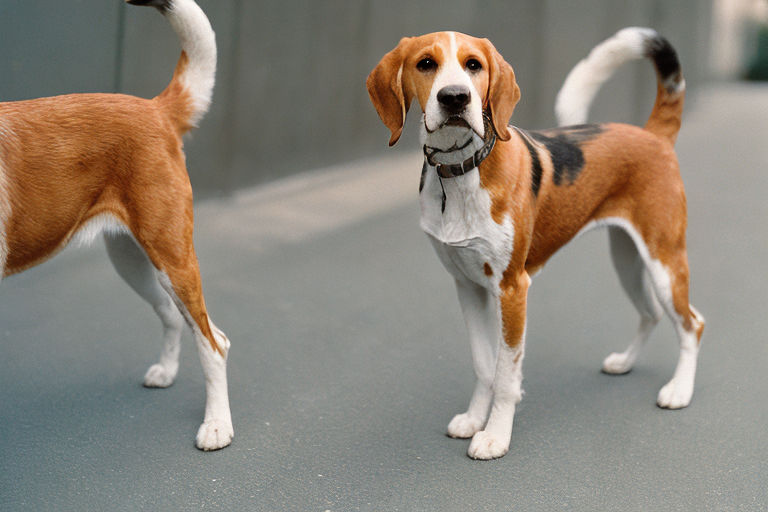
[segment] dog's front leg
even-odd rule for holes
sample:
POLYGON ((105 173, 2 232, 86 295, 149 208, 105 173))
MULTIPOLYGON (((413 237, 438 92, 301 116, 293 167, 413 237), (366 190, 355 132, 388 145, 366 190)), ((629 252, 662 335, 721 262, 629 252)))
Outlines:
POLYGON ((490 415, 484 430, 477 432, 473 437, 468 450, 468 456, 477 459, 491 459, 500 457, 507 453, 509 447, 516 404, 522 399, 522 363, 524 352, 527 294, 530 278, 524 270, 511 279, 512 283, 505 285, 502 281, 502 291, 499 303, 500 307, 499 312, 502 341, 499 348, 493 382, 493 399, 490 415))
POLYGON ((469 281, 456 279, 456 286, 459 300, 467 328, 471 346, 474 370, 477 378, 475 388, 467 412, 455 415, 447 427, 448 436, 458 438, 469 438, 482 429, 485 424, 493 395, 492 389, 496 356, 496 350, 499 345, 500 334, 499 315, 499 299, 484 288, 469 281))

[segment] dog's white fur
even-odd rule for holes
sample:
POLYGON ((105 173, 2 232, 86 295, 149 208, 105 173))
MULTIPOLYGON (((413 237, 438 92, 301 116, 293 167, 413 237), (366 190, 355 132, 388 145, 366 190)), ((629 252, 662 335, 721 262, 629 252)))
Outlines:
POLYGON ((587 57, 577 63, 567 76, 561 89, 556 97, 555 110, 559 126, 582 124, 587 122, 589 108, 596 94, 602 85, 613 75, 616 70, 628 61, 643 59, 646 41, 657 36, 656 32, 650 28, 629 27, 619 31, 613 36, 593 48, 587 57))
POLYGON ((78 231, 74 233, 68 244, 75 247, 83 247, 91 245, 94 242, 102 235, 117 235, 130 233, 129 229, 112 215, 108 214, 103 214, 93 218, 81 227, 78 231))
POLYGON ((186 52, 189 59, 189 64, 181 80, 192 98, 195 112, 190 119, 191 124, 196 125, 210 107, 215 81, 215 75, 217 60, 217 50, 214 32, 207 17, 197 4, 192 0, 174 0, 166 15, 180 40, 182 49, 186 52))

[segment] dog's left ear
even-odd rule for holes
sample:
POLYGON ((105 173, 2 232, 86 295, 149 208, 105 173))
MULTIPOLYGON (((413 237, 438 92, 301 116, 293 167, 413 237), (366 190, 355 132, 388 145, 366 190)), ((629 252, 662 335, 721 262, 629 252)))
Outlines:
POLYGON ((520 98, 520 90, 517 84, 513 68, 507 63, 489 40, 484 39, 489 65, 489 83, 484 105, 490 112, 491 120, 498 137, 501 141, 508 141, 511 137, 508 128, 508 124, 516 105, 520 98))
POLYGON ((394 145, 401 136, 407 111, 411 100, 405 93, 402 83, 403 62, 405 53, 402 49, 410 38, 402 38, 397 47, 385 55, 369 75, 366 82, 368 92, 371 100, 384 124, 391 130, 390 146, 394 145))

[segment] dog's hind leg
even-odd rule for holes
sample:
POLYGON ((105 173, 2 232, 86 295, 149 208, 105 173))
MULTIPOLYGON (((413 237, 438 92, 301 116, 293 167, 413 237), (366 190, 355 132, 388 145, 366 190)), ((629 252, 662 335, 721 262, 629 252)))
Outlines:
POLYGON ((457 280, 456 284, 459 300, 469 335, 476 378, 476 384, 467 412, 455 415, 447 427, 448 435, 455 438, 470 438, 484 427, 493 395, 492 387, 495 368, 496 354, 500 340, 500 329, 498 316, 499 300, 484 288, 469 281, 457 280))
POLYGON ((689 302, 689 274, 686 251, 683 244, 683 248, 672 252, 660 261, 653 262, 649 266, 657 294, 666 312, 673 323, 679 339, 680 352, 673 378, 659 391, 657 405, 663 408, 674 409, 686 407, 690 402, 693 394, 699 346, 705 323, 704 319, 689 302))
POLYGON ((165 291, 171 298, 192 330, 205 377, 206 399, 204 420, 197 433, 196 446, 203 450, 213 450, 225 447, 231 443, 233 432, 228 396, 226 364, 230 343, 226 335, 213 324, 207 312, 193 241, 193 207, 191 189, 181 163, 177 169, 169 168, 166 173, 161 169, 155 172, 165 175, 168 180, 184 180, 175 187, 179 190, 187 190, 186 194, 178 193, 174 195, 161 194, 162 201, 157 201, 151 190, 141 195, 141 200, 151 202, 152 205, 138 211, 152 213, 133 217, 132 222, 134 236, 158 271, 158 280, 165 291))
POLYGON ((610 251, 614 267, 618 275, 621 285, 640 315, 640 320, 638 330, 634 338, 622 353, 613 352, 604 359, 602 368, 605 373, 614 374, 624 374, 631 370, 653 329, 657 324, 662 314, 662 308, 655 295, 651 281, 644 262, 632 238, 622 228, 611 226, 609 230, 610 251))
POLYGON ((159 283, 157 270, 142 249, 128 233, 104 236, 108 254, 117 272, 129 285, 136 292, 151 305, 163 324, 163 345, 159 361, 148 369, 144 378, 144 385, 148 387, 169 387, 173 382, 178 372, 181 333, 185 323, 181 314, 171 298, 159 283))
POLYGON ((205 377, 206 389, 206 403, 204 420, 197 433, 196 442, 197 447, 207 451, 222 448, 230 444, 233 436, 233 430, 229 405, 226 370, 226 364, 230 343, 226 335, 213 324, 208 315, 203 296, 197 261, 191 241, 185 243, 174 238, 171 243, 176 243, 183 248, 185 255, 182 260, 174 260, 175 255, 155 254, 161 268, 160 281, 164 288, 172 297, 193 331, 205 377))

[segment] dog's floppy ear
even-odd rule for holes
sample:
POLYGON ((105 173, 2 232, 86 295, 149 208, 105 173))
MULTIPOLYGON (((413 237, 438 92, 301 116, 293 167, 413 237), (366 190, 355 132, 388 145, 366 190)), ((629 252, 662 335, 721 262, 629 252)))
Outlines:
POLYGON ((501 141, 508 141, 511 137, 508 128, 508 122, 520 97, 520 90, 517 84, 513 68, 507 63, 489 40, 484 39, 489 65, 489 83, 484 106, 490 111, 491 120, 498 137, 501 141))
POLYGON ((411 98, 406 96, 402 83, 403 62, 405 53, 404 47, 409 38, 402 38, 397 47, 385 55, 369 75, 366 82, 368 92, 372 102, 385 126, 391 130, 390 146, 394 145, 400 137, 403 129, 406 113, 410 105, 411 98))

